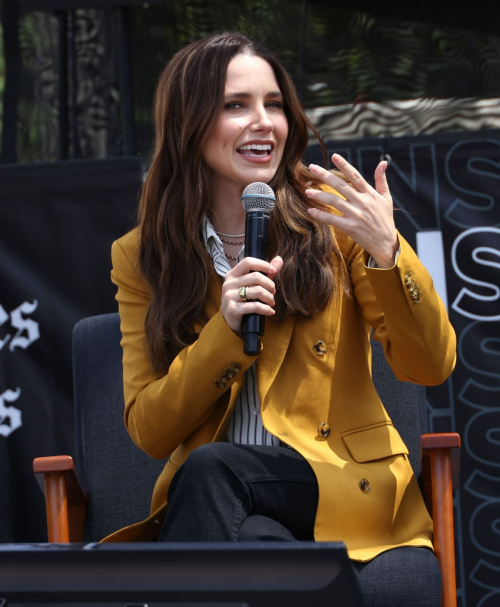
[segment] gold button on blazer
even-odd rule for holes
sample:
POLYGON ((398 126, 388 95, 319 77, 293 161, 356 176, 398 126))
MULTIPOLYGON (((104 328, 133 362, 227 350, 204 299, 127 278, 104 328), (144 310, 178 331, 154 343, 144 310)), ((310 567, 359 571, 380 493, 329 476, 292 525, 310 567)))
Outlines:
POLYGON ((118 288, 117 298, 121 320, 126 428, 137 446, 156 459, 170 457, 156 484, 149 518, 109 535, 104 541, 144 541, 156 537, 166 506, 167 489, 174 474, 193 449, 208 442, 225 440, 228 423, 246 371, 257 358, 258 385, 264 428, 287 443, 308 460, 318 479, 319 499, 315 524, 316 541, 345 541, 350 557, 363 562, 388 549, 400 546, 432 546, 432 524, 407 456, 408 451, 377 395, 371 379, 371 354, 369 338, 371 327, 398 379, 431 386, 443 382, 455 367, 456 337, 429 275, 407 242, 400 236, 400 254, 394 267, 387 269, 366 268, 367 254, 345 235, 337 238, 352 280, 353 298, 340 294, 310 322, 288 317, 281 325, 268 317, 259 357, 243 355, 242 341, 227 325, 220 312, 222 280, 214 271, 211 277, 211 296, 207 301, 208 323, 196 328, 200 338, 178 354, 165 377, 154 374, 145 351, 144 319, 151 296, 139 270, 137 228, 114 243, 112 279, 118 288), (404 278, 410 273, 420 292, 417 306, 404 278), (227 373, 228 366, 239 371, 227 373))

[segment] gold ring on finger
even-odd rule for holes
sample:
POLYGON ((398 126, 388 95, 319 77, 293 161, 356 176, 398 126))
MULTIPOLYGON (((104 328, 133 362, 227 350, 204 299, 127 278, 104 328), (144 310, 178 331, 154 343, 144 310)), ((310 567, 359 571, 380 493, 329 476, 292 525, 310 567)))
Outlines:
POLYGON ((244 287, 240 287, 239 292, 239 296, 241 301, 246 302, 249 300, 248 295, 248 287, 246 286, 242 286, 244 287))

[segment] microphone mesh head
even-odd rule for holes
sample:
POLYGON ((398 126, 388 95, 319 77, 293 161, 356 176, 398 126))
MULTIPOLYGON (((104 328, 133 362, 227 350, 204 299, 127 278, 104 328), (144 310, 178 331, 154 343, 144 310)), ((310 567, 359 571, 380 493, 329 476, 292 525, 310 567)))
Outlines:
POLYGON ((271 187, 265 183, 259 182, 255 182, 250 184, 244 189, 241 200, 246 213, 252 210, 261 210, 269 212, 273 210, 275 203, 275 196, 271 187))

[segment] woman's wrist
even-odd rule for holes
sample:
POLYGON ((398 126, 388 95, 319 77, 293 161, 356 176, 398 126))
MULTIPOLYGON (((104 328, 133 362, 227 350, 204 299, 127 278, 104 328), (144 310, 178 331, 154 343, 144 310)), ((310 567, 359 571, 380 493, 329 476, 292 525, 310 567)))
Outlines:
POLYGON ((385 250, 378 251, 370 255, 374 262, 376 266, 381 269, 387 269, 391 268, 395 265, 400 248, 398 236, 396 231, 395 238, 393 244, 386 247, 385 250))

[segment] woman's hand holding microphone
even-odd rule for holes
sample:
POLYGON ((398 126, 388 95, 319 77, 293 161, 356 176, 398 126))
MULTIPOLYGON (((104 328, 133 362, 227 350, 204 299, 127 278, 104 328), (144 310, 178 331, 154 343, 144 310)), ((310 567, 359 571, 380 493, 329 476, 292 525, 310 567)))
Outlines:
POLYGON ((274 296, 276 292, 274 281, 283 265, 282 257, 277 256, 269 262, 255 258, 246 257, 227 273, 222 289, 221 313, 229 327, 237 334, 241 334, 241 324, 243 316, 247 314, 256 313, 266 316, 273 316, 275 303, 274 296))

